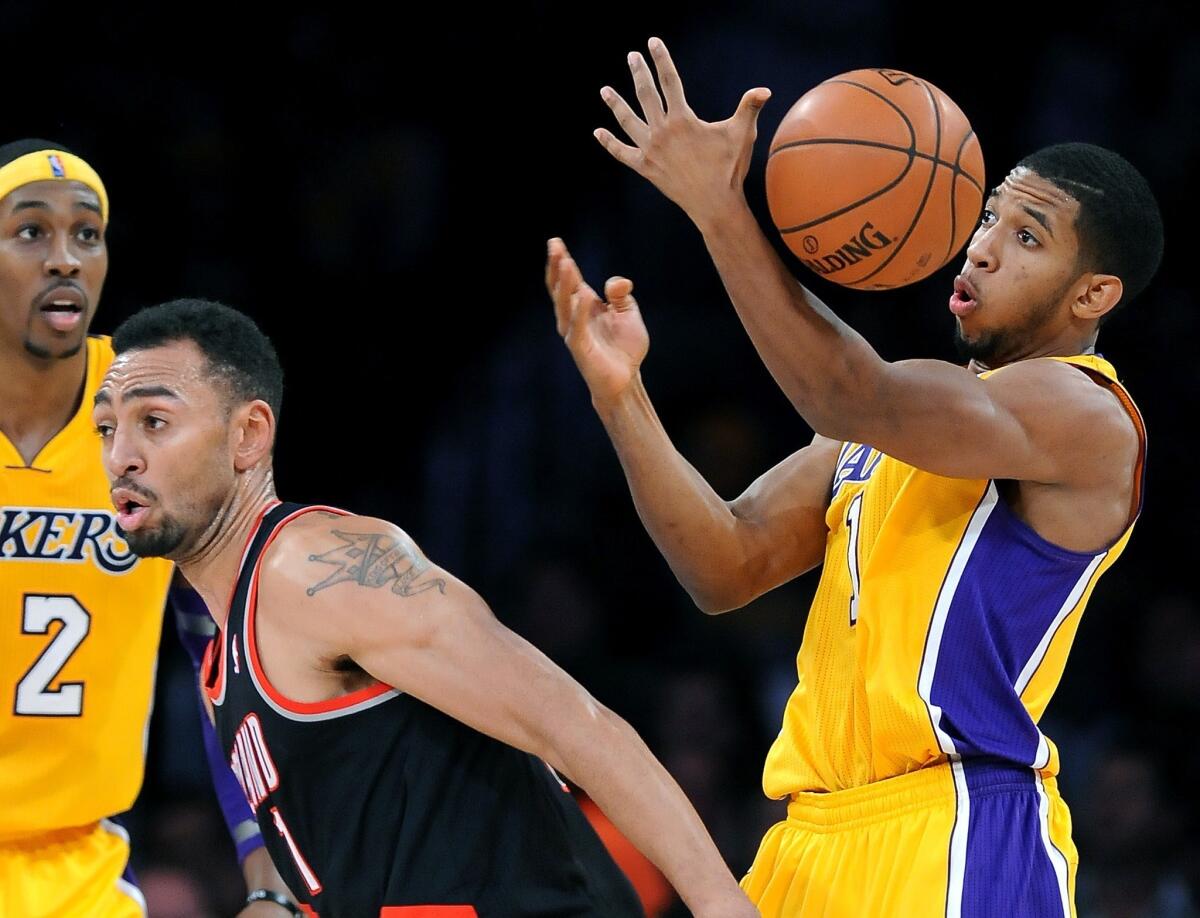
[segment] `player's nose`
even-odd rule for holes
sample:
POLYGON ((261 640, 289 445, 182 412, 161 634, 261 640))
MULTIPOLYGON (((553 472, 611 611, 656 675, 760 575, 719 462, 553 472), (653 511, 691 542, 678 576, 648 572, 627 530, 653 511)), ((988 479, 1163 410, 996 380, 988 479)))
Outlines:
POLYGON ((972 238, 966 250, 966 254, 971 266, 983 270, 994 271, 998 265, 995 243, 996 239, 993 227, 980 227, 972 238))
POLYGON ((58 233, 54 238, 46 257, 44 265, 44 270, 47 275, 57 277, 74 277, 79 274, 81 267, 81 262, 72 250, 69 238, 66 234, 58 233))
POLYGON ((145 471, 145 459, 132 438, 122 434, 119 428, 113 432, 106 442, 104 451, 104 461, 107 470, 114 479, 126 476, 138 474, 145 471))

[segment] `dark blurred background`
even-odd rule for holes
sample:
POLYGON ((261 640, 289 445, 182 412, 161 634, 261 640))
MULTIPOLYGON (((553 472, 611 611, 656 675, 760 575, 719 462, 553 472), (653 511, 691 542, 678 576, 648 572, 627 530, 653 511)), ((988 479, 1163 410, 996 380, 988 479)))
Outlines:
MULTIPOLYGON (((675 207, 601 151, 589 132, 610 120, 598 87, 629 88, 625 53, 659 34, 673 51, 693 107, 702 118, 726 118, 746 87, 771 86, 747 193, 766 226, 763 177, 766 144, 792 101, 825 77, 866 65, 907 69, 936 83, 956 100, 977 128, 992 184, 1022 155, 1050 142, 1079 139, 1112 146, 1142 168, 1160 198, 1167 223, 1167 258, 1151 289, 1104 330, 1099 349, 1116 363, 1147 417, 1151 441, 1146 511, 1128 551, 1093 596, 1062 686, 1042 725, 1063 753, 1062 788, 1075 817, 1081 916, 1187 916, 1200 900, 1200 748, 1192 736, 1200 710, 1200 615, 1191 571, 1197 493, 1188 450, 1200 379, 1189 357, 1197 331, 1196 301, 1186 278, 1200 154, 1200 33, 1158 3, 980 10, 868 0, 832 4, 750 0, 735 4, 504 5, 484 9, 261 11, 254 5, 98 9, 83 19, 41 6, 3 2, 5 137, 46 136, 79 150, 104 175, 112 201, 111 272, 95 331, 107 332, 137 307, 187 294, 219 298, 252 314, 277 343, 288 377, 276 464, 281 495, 395 519, 439 562, 479 589, 506 623, 532 640, 641 731, 696 804, 737 876, 749 866, 761 834, 783 811, 759 791, 760 769, 789 691, 815 574, 784 586, 740 612, 710 619, 693 608, 638 523, 617 462, 555 328, 541 279, 546 238, 563 235, 594 284, 617 272, 634 278, 653 342, 643 373, 670 435, 727 499, 811 436, 762 368, 728 304, 698 234, 675 207)), ((146 788, 132 816, 135 858, 156 918, 232 915, 244 893, 202 766, 191 670, 168 622, 163 644, 146 788)), ((892 293, 856 294, 818 281, 789 257, 798 274, 889 358, 954 357, 946 301, 958 261, 917 286, 892 293)))

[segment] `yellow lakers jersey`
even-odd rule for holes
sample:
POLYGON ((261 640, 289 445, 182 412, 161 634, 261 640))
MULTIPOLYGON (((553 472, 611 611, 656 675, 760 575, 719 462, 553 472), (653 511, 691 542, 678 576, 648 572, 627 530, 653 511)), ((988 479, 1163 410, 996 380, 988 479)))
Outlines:
MULTIPOLYGON (((829 528, 823 569, 797 659, 799 681, 787 705, 780 733, 767 756, 763 781, 765 793, 776 799, 802 791, 836 791, 860 786, 956 758, 985 757, 1038 769, 1045 777, 1058 773, 1058 751, 1036 726, 1060 680, 1080 618, 1097 580, 1124 550, 1133 524, 1108 549, 1092 554, 1068 551, 1045 540, 1007 508, 993 481, 948 478, 922 471, 861 444, 845 443, 839 453, 826 520, 829 528)), ((1117 395, 1136 424, 1140 442, 1135 502, 1140 504, 1145 435, 1143 422, 1110 363, 1096 355, 1055 358, 1079 366, 1117 395)))
POLYGON ((0 815, 0 840, 88 823, 130 808, 140 788, 161 621, 173 565, 161 559, 139 559, 131 554, 117 527, 91 415, 94 394, 114 355, 107 338, 90 337, 87 342, 87 371, 81 406, 67 424, 28 466, 8 440, 0 434, 0 815))

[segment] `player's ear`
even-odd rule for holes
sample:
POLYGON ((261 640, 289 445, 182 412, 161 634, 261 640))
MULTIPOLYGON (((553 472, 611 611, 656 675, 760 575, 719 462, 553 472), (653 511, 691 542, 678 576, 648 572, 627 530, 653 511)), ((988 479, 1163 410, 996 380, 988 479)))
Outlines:
POLYGON ((234 457, 235 469, 240 472, 252 468, 270 455, 273 446, 276 424, 272 409, 264 400, 253 400, 236 409, 233 417, 234 435, 234 457))
POLYGON ((1117 306, 1123 294, 1123 284, 1118 276, 1107 274, 1093 274, 1082 279, 1085 284, 1078 292, 1075 300, 1072 304, 1072 311, 1079 319, 1097 320, 1117 306))

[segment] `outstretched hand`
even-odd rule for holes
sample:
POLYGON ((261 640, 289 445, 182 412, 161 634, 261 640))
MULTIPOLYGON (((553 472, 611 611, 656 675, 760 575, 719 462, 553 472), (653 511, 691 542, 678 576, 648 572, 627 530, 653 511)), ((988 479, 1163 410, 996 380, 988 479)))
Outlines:
POLYGON ((649 338, 636 301, 632 296, 633 282, 626 278, 613 276, 605 284, 605 299, 601 299, 586 282, 562 240, 549 239, 545 279, 546 285, 554 304, 557 330, 567 345, 595 400, 613 399, 625 393, 637 378, 640 365, 648 350, 649 338))
POLYGON ((746 91, 732 117, 720 122, 703 122, 688 106, 680 78, 664 42, 652 37, 648 44, 661 87, 661 95, 643 55, 633 51, 627 56, 641 116, 611 86, 602 87, 600 95, 633 145, 621 142, 610 130, 599 128, 593 134, 612 156, 651 182, 702 227, 731 201, 740 200, 756 137, 758 115, 770 96, 770 90, 760 87, 746 91))

